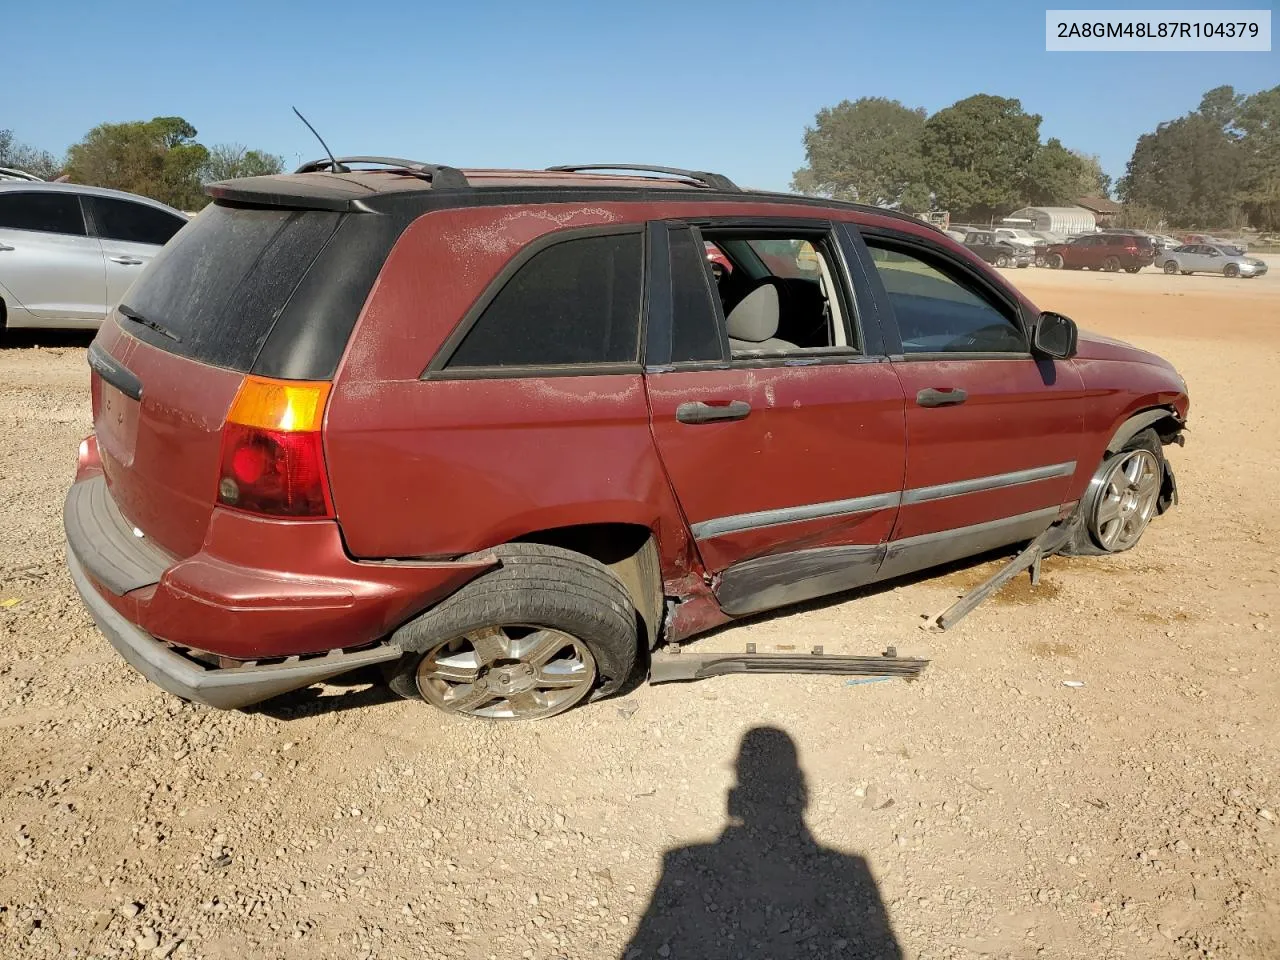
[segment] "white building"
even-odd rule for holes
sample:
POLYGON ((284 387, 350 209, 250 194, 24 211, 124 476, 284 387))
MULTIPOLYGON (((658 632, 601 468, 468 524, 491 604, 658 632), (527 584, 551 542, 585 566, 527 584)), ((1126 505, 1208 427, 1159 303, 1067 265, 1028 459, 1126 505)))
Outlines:
POLYGON ((1097 230, 1096 217, 1088 210, 1079 206, 1069 207, 1025 207, 1015 211, 1003 219, 1006 224, 1018 226, 1033 230, 1066 236, 1084 233, 1091 233, 1097 230))

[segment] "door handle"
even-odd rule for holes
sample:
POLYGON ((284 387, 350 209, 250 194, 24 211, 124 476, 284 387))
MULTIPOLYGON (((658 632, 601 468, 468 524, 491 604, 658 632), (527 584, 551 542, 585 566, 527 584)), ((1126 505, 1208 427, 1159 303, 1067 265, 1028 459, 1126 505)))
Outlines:
POLYGON ((963 404, 967 399, 967 392, 959 388, 926 388, 919 391, 916 398, 917 405, 924 407, 937 407, 963 404))
POLYGON ((115 256, 108 258, 113 262, 125 265, 141 265, 144 261, 138 258, 127 256, 115 256))
POLYGON ((682 403, 677 407, 676 418, 679 422, 687 424, 700 424, 712 422, 741 420, 749 415, 751 408, 747 401, 735 400, 723 405, 714 405, 699 401, 682 403))
POLYGON ((0 242, 0 252, 7 251, 12 251, 16 248, 1 241, 0 242))

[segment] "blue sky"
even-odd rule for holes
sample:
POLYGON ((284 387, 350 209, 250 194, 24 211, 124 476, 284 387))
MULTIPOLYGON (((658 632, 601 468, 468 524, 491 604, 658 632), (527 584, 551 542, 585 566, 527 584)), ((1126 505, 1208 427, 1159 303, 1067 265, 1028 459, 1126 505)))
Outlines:
MULTIPOLYGON (((667 2, 513 2, 245 3, 66 2, 55 7, 4 0, 5 93, 0 102, 0 124, 25 142, 59 153, 97 123, 179 114, 196 126, 202 143, 236 142, 282 154, 288 165, 319 155, 319 147, 289 110, 296 103, 338 153, 387 154, 463 166, 541 166, 569 162, 646 162, 722 171, 744 186, 784 190, 803 159, 802 134, 819 108, 847 99, 878 94, 933 111, 978 91, 1019 98, 1027 111, 1042 114, 1041 139, 1056 136, 1070 147, 1098 154, 1113 177, 1121 174, 1138 135, 1195 107, 1203 91, 1224 83, 1248 93, 1280 83, 1280 53, 1046 53, 1043 11, 1068 3, 984 2, 667 2)), ((1270 8, 1267 2, 1160 2, 1165 8, 1270 8)))

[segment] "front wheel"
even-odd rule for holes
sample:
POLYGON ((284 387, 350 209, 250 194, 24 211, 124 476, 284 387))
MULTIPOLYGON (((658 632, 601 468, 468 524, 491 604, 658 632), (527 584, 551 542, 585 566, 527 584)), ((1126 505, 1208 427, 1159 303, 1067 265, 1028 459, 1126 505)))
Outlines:
POLYGON ((1163 271, 1166 275, 1175 275, 1179 272, 1177 263, 1171 259, 1164 264, 1163 271))
POLYGON ((598 689, 601 694, 613 693, 628 678, 635 663, 638 641, 635 609, 625 587, 604 564, 570 550, 535 544, 509 544, 475 556, 497 555, 500 565, 397 631, 393 639, 407 652, 386 670, 390 689, 408 699, 422 699, 448 713, 487 719, 545 719, 572 708, 598 689))
POLYGON ((996 258, 995 265, 1000 268, 1007 268, 1009 265, 1009 260, 1007 256, 1001 255, 996 258))
POLYGON ((1063 552, 1082 555, 1102 555, 1127 551, 1138 543, 1153 517, 1159 512, 1161 495, 1165 479, 1165 464, 1160 440, 1153 430, 1147 429, 1133 437, 1120 452, 1106 456, 1095 473, 1078 508, 1082 529, 1063 552))
POLYGON ((1050 269, 1062 269, 1064 265, 1064 257, 1060 254, 1053 254, 1047 259, 1047 263, 1050 269))
POLYGON ((1224 266, 1223 272, 1225 277, 1230 278, 1234 278, 1238 277, 1240 273, 1239 266, 1233 263, 1229 263, 1224 266))

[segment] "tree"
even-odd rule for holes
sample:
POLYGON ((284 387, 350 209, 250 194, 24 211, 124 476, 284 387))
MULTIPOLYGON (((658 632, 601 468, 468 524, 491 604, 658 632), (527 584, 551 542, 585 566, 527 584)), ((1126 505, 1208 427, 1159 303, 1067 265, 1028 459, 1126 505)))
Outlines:
POLYGON ((1024 113, 1019 100, 979 94, 960 101, 936 113, 926 121, 921 146, 925 180, 932 188, 939 206, 963 217, 982 220, 1012 210, 1022 201, 1029 167, 1039 148, 1039 116, 1024 113))
POLYGON ((1072 149, 1071 153, 1081 162, 1081 173, 1080 192, 1072 198, 1072 202, 1082 196, 1094 196, 1104 198, 1110 198, 1112 186, 1111 177, 1103 171, 1099 157, 1094 154, 1088 154, 1072 149))
POLYGON ((877 97, 864 97, 852 102, 847 100, 818 112, 814 126, 806 128, 804 138, 807 166, 795 172, 792 187, 799 191, 882 206, 901 207, 913 212, 928 208, 929 196, 921 172, 920 145, 926 114, 922 108, 908 108, 898 101, 877 97))
POLYGON ((1242 98, 1234 122, 1239 132, 1238 153, 1242 159, 1242 184, 1239 197, 1255 226, 1269 230, 1280 229, 1280 86, 1242 98))
POLYGON ((159 117, 145 122, 105 123, 93 128, 81 141, 70 148, 65 172, 76 182, 119 189, 151 197, 182 210, 198 209, 208 202, 201 189, 200 173, 209 159, 208 149, 195 141, 197 130, 180 117, 159 117))
POLYGON ((1235 94, 1233 87, 1228 84, 1211 89, 1203 95, 1197 113, 1226 133, 1230 134, 1233 128, 1244 98, 1235 94))
POLYGON ((209 157, 201 173, 201 180, 206 183, 232 179, 281 173, 284 165, 282 157, 255 150, 251 150, 240 144, 219 144, 209 149, 209 157))
POLYGON ((11 130, 0 129, 0 166, 25 171, 47 180, 52 180, 58 176, 61 166, 52 154, 17 141, 11 130))
POLYGON ((1173 225, 1206 228, 1233 224, 1239 220, 1240 207, 1238 193, 1242 180, 1240 145, 1224 131, 1222 116, 1211 109, 1209 116, 1196 112, 1158 126, 1156 131, 1140 137, 1118 188, 1122 201, 1156 209, 1173 225))

